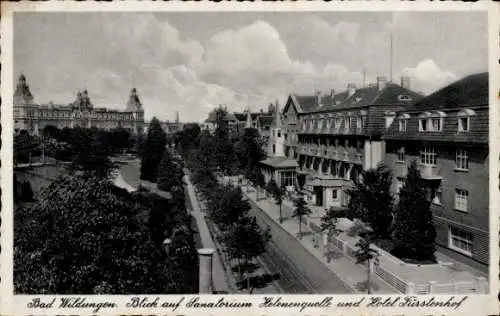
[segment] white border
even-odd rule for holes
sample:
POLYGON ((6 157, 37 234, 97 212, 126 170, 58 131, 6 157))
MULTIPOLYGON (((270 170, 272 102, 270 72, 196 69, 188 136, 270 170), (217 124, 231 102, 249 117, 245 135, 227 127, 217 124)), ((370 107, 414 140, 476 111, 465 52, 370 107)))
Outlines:
MULTIPOLYGON (((99 315, 136 314, 167 314, 171 315, 190 314, 233 315, 237 313, 261 315, 271 314, 276 315, 302 314, 313 315, 460 315, 478 315, 499 314, 499 306, 497 298, 499 286, 499 264, 499 233, 499 212, 497 212, 499 199, 499 140, 500 136, 499 103, 498 95, 500 78, 498 61, 500 57, 499 41, 500 5, 491 1, 480 1, 476 3, 459 3, 454 1, 438 2, 418 1, 336 2, 310 1, 288 2, 176 2, 113 2, 109 3, 91 2, 40 2, 0 3, 2 16, 0 21, 1 39, 1 60, 2 64, 1 79, 1 91, 3 105, 1 109, 2 137, 1 159, 2 203, 2 211, 0 267, 0 315, 46 314, 92 314, 92 310, 65 309, 37 310, 25 308, 27 304, 33 296, 12 296, 13 287, 12 268, 12 236, 13 230, 12 203, 13 199, 12 176, 13 117, 11 104, 13 92, 13 24, 13 12, 63 12, 96 11, 148 12, 165 11, 175 12, 190 11, 295 11, 461 11, 488 11, 489 31, 490 126, 489 138, 490 199, 490 295, 470 295, 461 308, 456 310, 433 308, 403 308, 313 309, 307 309, 302 313, 295 309, 192 309, 180 308, 173 312, 169 310, 127 309, 124 304, 131 296, 86 296, 88 300, 102 301, 108 299, 123 303, 119 309, 100 311, 99 315)), ((229 301, 235 298, 241 301, 252 301, 257 307, 262 300, 262 295, 227 295, 223 297, 229 301)), ((279 295, 285 299, 312 300, 325 297, 325 295, 279 295)), ((336 295, 334 301, 360 298, 364 295, 336 295)), ((163 300, 175 301, 181 296, 161 296, 163 300)), ((216 301, 220 296, 201 296, 205 300, 216 301)), ((449 298, 448 294, 436 298, 449 298)), ((432 296, 419 296, 421 300, 432 296)))

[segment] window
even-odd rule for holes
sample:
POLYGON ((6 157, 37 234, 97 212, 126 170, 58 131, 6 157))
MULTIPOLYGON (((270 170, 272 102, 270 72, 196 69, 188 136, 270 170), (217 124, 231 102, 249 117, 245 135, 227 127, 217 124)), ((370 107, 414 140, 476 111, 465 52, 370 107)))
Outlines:
POLYGON ((427 147, 420 151, 420 161, 422 164, 429 165, 436 165, 437 163, 437 155, 434 149, 435 148, 429 148, 427 147))
POLYGON ((284 186, 295 186, 295 173, 290 171, 285 171, 281 173, 281 184, 284 186))
POLYGON ((341 118, 336 118, 335 121, 335 128, 338 129, 340 128, 341 122, 341 118))
POLYGON ((323 119, 319 119, 318 122, 318 129, 321 129, 323 126, 323 119))
POLYGON ((456 163, 455 168, 461 170, 468 170, 468 152, 465 150, 457 150, 456 153, 456 163))
POLYGON ((272 146, 273 155, 274 154, 276 153, 276 147, 274 143, 272 146))
POLYGON ((442 194, 441 187, 437 187, 439 188, 434 188, 431 193, 432 203, 436 205, 441 205, 442 203, 442 194))
POLYGON ((337 200, 338 198, 338 190, 334 190, 336 189, 332 190, 332 198, 333 200, 337 200))
POLYGON ((277 132, 277 136, 278 138, 281 137, 281 131, 278 130, 277 132))
POLYGON ((433 118, 432 121, 432 131, 437 132, 442 130, 442 119, 440 118, 433 118))
POLYGON ((405 160, 405 149, 406 148, 402 147, 398 150, 397 154, 398 152, 398 161, 400 162, 404 162, 405 160))
POLYGON ((363 117, 359 117, 356 122, 356 125, 357 129, 361 129, 363 125, 362 118, 363 117))
POLYGON ((474 111, 470 109, 464 109, 459 112, 457 116, 458 116, 458 132, 468 132, 470 129, 470 118, 475 115, 475 111, 474 111))
POLYGON ((450 226, 449 229, 449 246, 450 248, 465 254, 471 256, 473 251, 473 234, 462 229, 456 227, 450 226))
POLYGON ((428 124, 427 126, 428 120, 426 119, 420 119, 419 122, 419 131, 423 132, 428 131, 428 124))
POLYGON ((350 119, 349 117, 345 117, 344 121, 345 129, 349 129, 350 127, 350 119))
POLYGON ((456 189, 455 192, 455 209, 460 211, 467 212, 467 208, 468 192, 467 190, 460 189, 456 189))
POLYGON ((399 119, 399 132, 406 132, 407 128, 407 119, 399 119))
POLYGON ((458 131, 461 132, 465 132, 469 131, 469 117, 459 117, 458 122, 458 131))

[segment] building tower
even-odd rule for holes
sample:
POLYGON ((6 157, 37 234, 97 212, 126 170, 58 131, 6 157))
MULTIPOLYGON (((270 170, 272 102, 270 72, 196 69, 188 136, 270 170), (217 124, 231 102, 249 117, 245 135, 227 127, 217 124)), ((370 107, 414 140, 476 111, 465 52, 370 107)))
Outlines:
POLYGON ((135 87, 131 89, 129 100, 127 103, 127 111, 130 111, 135 113, 133 114, 134 120, 134 128, 133 133, 137 134, 141 134, 143 132, 144 126, 144 111, 142 107, 142 104, 137 93, 137 89, 135 87))
POLYGON ((246 121, 245 125, 245 129, 253 128, 252 118, 251 115, 250 108, 248 108, 247 111, 246 121))
POLYGON ((270 135, 268 147, 268 157, 284 157, 284 139, 283 126, 278 101, 276 101, 274 111, 273 120, 270 127, 270 135))
POLYGON ((24 118, 26 119, 17 120, 16 118, 14 129, 15 127, 15 131, 27 130, 30 135, 38 135, 38 122, 35 116, 36 106, 34 103, 34 98, 26 81, 26 77, 22 74, 21 74, 18 80, 13 100, 14 114, 15 117, 24 118))

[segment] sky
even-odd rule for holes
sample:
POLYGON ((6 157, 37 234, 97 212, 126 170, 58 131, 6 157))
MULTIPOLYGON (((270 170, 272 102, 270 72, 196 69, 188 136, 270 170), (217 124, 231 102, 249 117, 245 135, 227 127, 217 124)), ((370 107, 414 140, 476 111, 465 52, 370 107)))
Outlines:
POLYGON ((392 30, 393 42, 392 80, 398 84, 402 75, 410 76, 412 90, 428 94, 468 74, 488 71, 487 16, 485 12, 214 12, 144 13, 45 13, 16 13, 14 17, 14 81, 23 72, 37 103, 67 104, 74 100, 78 91, 87 88, 93 106, 124 110, 132 86, 136 87, 144 107, 146 119, 174 120, 178 110, 181 121, 203 121, 211 110, 221 104, 234 111, 267 109, 269 103, 278 101, 282 106, 290 93, 311 95, 318 91, 329 94, 332 89, 341 93, 350 82, 359 86, 375 82, 378 75, 390 78, 390 35, 392 30))

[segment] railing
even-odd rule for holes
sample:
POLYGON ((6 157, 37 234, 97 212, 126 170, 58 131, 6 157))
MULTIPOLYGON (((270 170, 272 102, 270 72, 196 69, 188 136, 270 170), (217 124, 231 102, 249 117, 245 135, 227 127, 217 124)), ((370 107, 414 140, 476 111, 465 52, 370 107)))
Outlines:
MULTIPOLYGON (((382 259, 392 261, 400 260, 389 254, 377 247, 373 246, 379 253, 383 257, 378 265, 373 264, 373 272, 387 283, 389 284, 402 293, 409 294, 417 294, 421 295, 432 294, 459 294, 482 293, 486 293, 488 284, 486 278, 479 277, 476 281, 464 281, 449 283, 439 283, 434 281, 414 283, 409 281, 404 280, 388 270, 382 259)), ((353 260, 357 260, 355 254, 356 250, 346 242, 332 235, 330 235, 328 239, 328 243, 342 251, 345 255, 353 260)))

